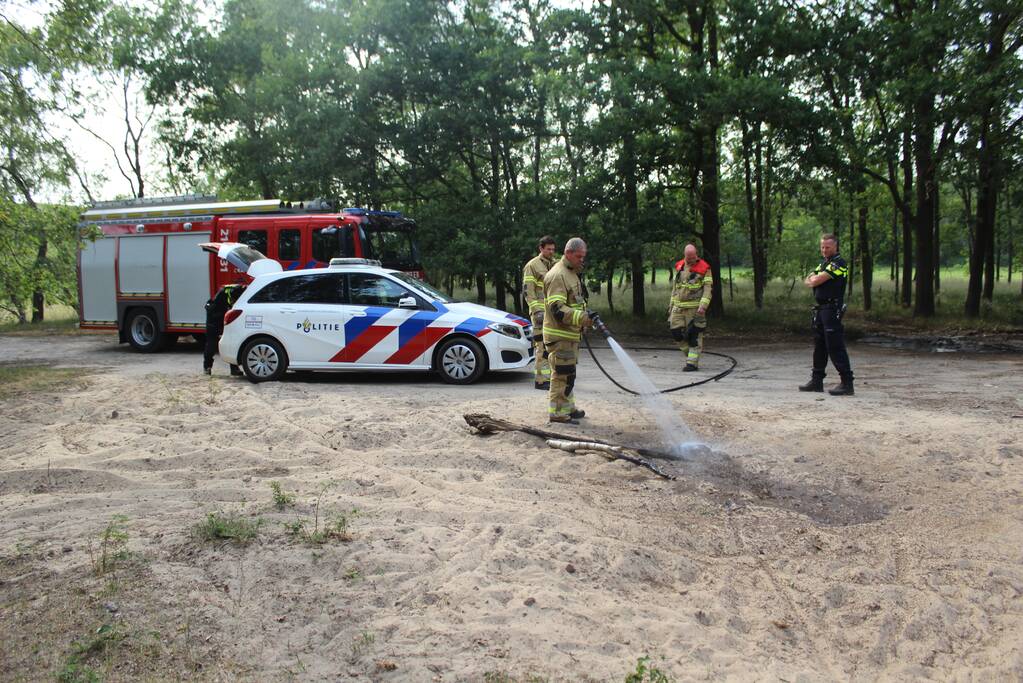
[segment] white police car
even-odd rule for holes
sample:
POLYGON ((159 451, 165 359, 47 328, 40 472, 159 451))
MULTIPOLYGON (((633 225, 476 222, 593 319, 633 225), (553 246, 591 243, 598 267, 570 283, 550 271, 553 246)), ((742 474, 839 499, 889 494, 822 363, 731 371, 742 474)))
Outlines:
MULTIPOLYGON (((402 272, 381 268, 377 263, 361 259, 333 259, 328 268, 258 274, 226 316, 219 348, 222 360, 240 366, 253 383, 279 379, 289 370, 337 371, 342 370, 434 370, 447 382, 467 385, 480 379, 487 370, 508 370, 524 367, 534 359, 529 320, 494 309, 470 303, 453 302, 431 286, 402 272)), ((237 265, 232 253, 245 245, 218 245, 220 256, 237 265)), ((250 267, 249 273, 268 270, 269 263, 250 267)))

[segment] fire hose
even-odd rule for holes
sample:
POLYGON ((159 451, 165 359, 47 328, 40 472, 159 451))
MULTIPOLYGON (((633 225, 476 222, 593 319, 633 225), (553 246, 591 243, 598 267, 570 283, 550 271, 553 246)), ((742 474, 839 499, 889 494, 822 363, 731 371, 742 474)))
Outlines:
MULTIPOLYGON (((703 352, 703 354, 725 358, 731 362, 731 366, 713 376, 697 381, 662 390, 658 393, 664 394, 694 387, 720 380, 729 374, 737 367, 738 363, 735 358, 727 354, 711 352, 703 352)), ((640 393, 621 384, 607 371, 596 356, 589 340, 588 335, 584 334, 583 339, 590 355, 602 373, 616 386, 626 392, 635 395, 640 395, 640 393)), ((606 325, 599 316, 595 315, 592 318, 596 330, 602 334, 606 339, 611 340, 612 336, 606 325)))

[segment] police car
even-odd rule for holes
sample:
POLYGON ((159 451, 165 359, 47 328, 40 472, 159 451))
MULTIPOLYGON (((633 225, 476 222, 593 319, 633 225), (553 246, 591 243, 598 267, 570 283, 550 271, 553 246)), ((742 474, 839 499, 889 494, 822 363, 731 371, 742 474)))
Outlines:
POLYGON ((454 302, 423 281, 402 272, 381 268, 377 262, 349 258, 333 259, 328 268, 280 272, 280 265, 244 245, 229 243, 203 246, 255 278, 225 317, 219 349, 223 361, 240 366, 253 383, 279 379, 289 370, 329 371, 350 370, 434 370, 449 384, 470 384, 480 379, 486 371, 522 368, 533 360, 530 321, 512 314, 471 303, 454 302))

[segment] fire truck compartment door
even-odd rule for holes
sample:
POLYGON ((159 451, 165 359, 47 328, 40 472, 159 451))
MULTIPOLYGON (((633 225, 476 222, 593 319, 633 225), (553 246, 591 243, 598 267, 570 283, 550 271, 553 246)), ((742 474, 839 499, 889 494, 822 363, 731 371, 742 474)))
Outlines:
POLYGON ((209 298, 210 283, 209 261, 206 255, 196 249, 196 245, 201 241, 209 238, 209 234, 186 234, 167 235, 167 275, 169 324, 200 324, 205 322, 204 302, 209 298))
POLYGON ((283 270, 279 262, 268 258, 258 251, 244 244, 231 242, 221 243, 203 243, 199 245, 205 251, 216 254, 219 258, 226 261, 240 271, 254 278, 266 274, 278 273, 283 270))
POLYGON ((118 259, 120 292, 124 295, 158 295, 163 293, 164 236, 123 236, 119 238, 119 254, 118 259))
POLYGON ((114 270, 116 238, 101 238, 82 246, 81 258, 82 316, 85 321, 113 322, 117 320, 116 291, 115 274, 114 270))

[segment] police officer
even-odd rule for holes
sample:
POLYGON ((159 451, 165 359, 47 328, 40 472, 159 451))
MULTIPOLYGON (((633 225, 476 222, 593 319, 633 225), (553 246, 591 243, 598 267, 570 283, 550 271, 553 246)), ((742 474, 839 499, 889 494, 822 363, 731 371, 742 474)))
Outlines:
POLYGON ((839 396, 854 394, 853 375, 845 343, 842 316, 845 310, 844 297, 847 281, 848 267, 844 259, 839 255, 837 237, 833 234, 824 234, 820 241, 820 251, 823 260, 803 282, 814 291, 813 323, 815 343, 811 381, 799 387, 799 391, 822 392, 829 357, 840 376, 840 384, 829 390, 829 394, 839 396))
POLYGON ((587 312, 581 275, 587 251, 587 245, 581 238, 573 237, 565 245, 563 258, 554 265, 544 278, 545 305, 543 337, 552 370, 549 392, 549 421, 553 423, 565 423, 578 424, 578 419, 585 417, 585 411, 575 408, 574 391, 579 345, 582 331, 594 324, 587 312))
POLYGON ((699 358, 703 350, 703 338, 707 326, 706 311, 710 304, 712 295, 713 279, 710 264, 699 257, 696 247, 692 244, 687 244, 684 250, 684 258, 676 263, 669 312, 669 327, 672 337, 678 344, 685 358, 684 372, 698 371, 699 358))
POLYGON ((550 386, 551 371, 543 341, 543 330, 545 310, 544 278, 554 264, 555 240, 550 236, 543 236, 538 243, 539 254, 525 264, 523 271, 524 298, 527 304, 533 328, 535 364, 535 388, 541 390, 549 390, 550 386))
MULTIPOLYGON (((235 284, 222 286, 213 297, 205 303, 206 317, 206 325, 203 370, 206 375, 212 375, 213 360, 218 351, 219 340, 223 332, 223 322, 225 314, 244 292, 245 286, 235 284)), ((237 365, 230 365, 232 375, 242 375, 241 371, 237 365)))

